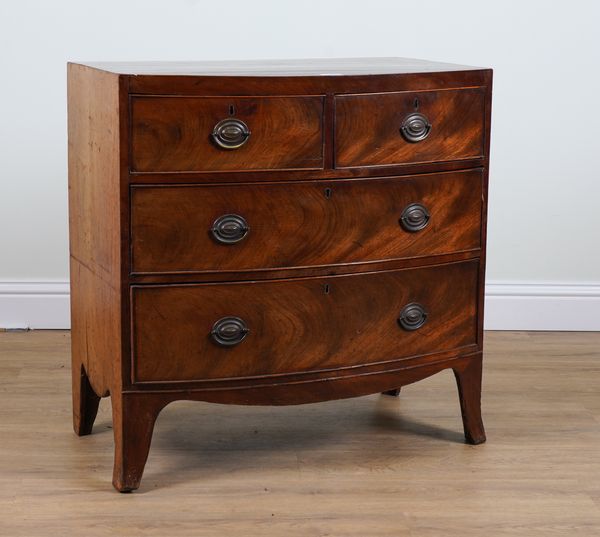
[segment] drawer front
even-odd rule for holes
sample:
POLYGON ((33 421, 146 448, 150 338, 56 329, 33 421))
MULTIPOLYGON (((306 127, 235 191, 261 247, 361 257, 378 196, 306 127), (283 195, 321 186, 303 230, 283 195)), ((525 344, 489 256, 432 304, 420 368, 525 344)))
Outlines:
POLYGON ((198 186, 148 186, 132 187, 132 266, 135 273, 233 271, 299 267, 364 262, 449 253, 480 248, 482 174, 481 169, 397 178, 279 183, 270 184, 198 186))
POLYGON ((271 169, 320 169, 323 165, 323 98, 318 96, 306 97, 144 97, 139 96, 131 98, 131 167, 133 172, 180 172, 266 170, 271 169))
POLYGON ((335 167, 352 167, 409 164, 443 161, 481 157, 484 152, 484 88, 465 89, 338 96, 335 100, 335 167))
POLYGON ((136 286, 132 288, 133 342, 133 382, 187 381, 267 376, 354 366, 449 350, 476 343, 477 291, 478 261, 471 261, 432 267, 331 277, 273 281, 157 286, 136 286))

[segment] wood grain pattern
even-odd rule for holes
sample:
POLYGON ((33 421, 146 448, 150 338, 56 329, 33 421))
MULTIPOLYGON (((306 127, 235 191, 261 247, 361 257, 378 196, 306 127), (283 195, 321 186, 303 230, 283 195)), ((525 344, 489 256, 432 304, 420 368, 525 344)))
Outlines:
POLYGON ((277 282, 174 286, 137 287, 133 288, 134 378, 136 382, 184 381, 239 377, 255 377, 304 371, 335 369, 452 349, 476 343, 477 262, 467 262, 422 269, 277 282), (210 339, 210 330, 218 319, 232 315, 244 319, 250 331, 249 335, 235 347, 219 347, 210 339), (422 303, 428 313, 427 323, 417 331, 406 331, 398 326, 397 320, 403 307, 412 302, 422 303))
POLYGON ((165 398, 157 397, 141 397, 134 394, 123 394, 118 397, 119 404, 112 407, 113 425, 115 444, 113 472, 113 485, 119 492, 129 492, 139 487, 149 453, 155 422, 160 412, 166 404, 165 398))
POLYGON ((484 153, 486 157, 486 165, 484 169, 482 200, 482 210, 481 239, 483 246, 480 253, 480 263, 478 305, 479 316, 478 323, 478 340, 482 345, 484 337, 485 294, 486 267, 487 257, 487 233, 488 211, 489 175, 489 165, 491 137, 492 88, 492 81, 491 76, 485 89, 485 105, 484 128, 484 153))
POLYGON ((465 436, 467 442, 475 445, 480 444, 486 441, 486 437, 481 414, 481 394, 482 372, 482 356, 478 356, 477 358, 463 362, 453 366, 453 369, 457 383, 465 436))
MULTIPOLYGON (((127 153, 124 136, 128 125, 122 120, 126 113, 123 103, 126 92, 126 81, 121 77, 75 64, 68 64, 69 204, 72 358, 72 399, 74 432, 80 436, 90 434, 97 413, 100 398, 110 395, 115 415, 122 415, 123 364, 122 356, 128 354, 127 322, 122 321, 128 317, 128 256, 122 254, 128 250, 127 226, 122 223, 127 220, 127 181, 122 181, 123 165, 127 166, 127 153)), ((120 465, 119 453, 126 448, 127 437, 123 437, 115 426, 115 469, 120 465)))
POLYGON ((281 76, 261 76, 257 75, 239 76, 234 75, 216 76, 208 73, 186 74, 150 74, 134 75, 124 72, 122 76, 127 76, 131 93, 143 95, 167 95, 212 96, 235 95, 253 96, 284 95, 324 95, 433 90, 483 86, 488 85, 492 77, 492 69, 473 68, 469 70, 447 71, 433 73, 416 70, 409 72, 365 75, 361 74, 345 76, 331 75, 281 76))
MULTIPOLYGON (((134 185, 201 184, 247 183, 280 182, 316 180, 330 180, 360 178, 380 178, 380 177, 456 171, 484 167, 487 161, 484 155, 476 158, 451 161, 348 168, 325 168, 321 170, 298 169, 247 171, 241 173, 237 171, 221 171, 217 173, 210 171, 203 171, 179 173, 145 172, 141 173, 129 172, 129 183, 134 185)), ((325 154, 333 151, 333 134, 324 142, 325 154)))
POLYGON ((239 97, 199 98, 171 97, 133 97, 131 101, 132 127, 131 139, 132 153, 131 169, 136 172, 242 171, 246 170, 307 168, 318 169, 323 167, 323 98, 316 96, 247 98, 239 97), (237 149, 221 149, 209 139, 214 127, 220 121, 232 116, 246 123, 251 132, 247 142, 237 149))
POLYGON ((335 100, 336 111, 335 130, 335 167, 388 165, 473 158, 483 155, 484 131, 484 88, 469 88, 457 90, 406 92, 379 94, 337 96, 335 100), (400 134, 400 128, 405 118, 414 111, 424 114, 432 125, 428 138, 416 143, 407 142, 400 134))
POLYGON ((452 367, 458 381, 466 439, 475 443, 484 439, 480 415, 482 330, 491 88, 492 71, 485 69, 444 70, 422 62, 408 62, 374 62, 377 74, 366 74, 359 65, 353 74, 318 73, 258 76, 259 72, 218 75, 208 71, 169 75, 161 68, 141 74, 100 66, 69 65, 69 158, 73 339, 73 426, 80 436, 91 432, 101 396, 111 395, 115 449, 113 483, 116 489, 129 492, 140 485, 156 418, 165 405, 183 399, 234 404, 290 405, 352 397, 396 389, 452 367), (419 96, 418 107, 434 119, 434 131, 418 150, 397 148, 389 115, 402 113, 408 94, 419 96), (249 207, 251 230, 246 244, 221 254, 207 238, 209 222, 232 205, 249 207), (216 317, 239 313, 249 319, 251 335, 225 356, 206 337, 216 317), (234 116, 247 122, 252 132, 249 143, 234 151, 217 150, 209 138, 216 121, 234 116), (398 235, 398 208, 410 197, 428 203, 434 218, 425 230, 408 237, 398 235), (423 329, 397 340, 399 309, 417 295, 434 309, 423 329), (345 154, 338 130, 345 120, 352 138, 345 154), (352 167, 343 167, 344 153, 352 167))
POLYGON ((258 377, 242 377, 222 379, 210 379, 186 381, 144 382, 133 384, 125 389, 123 393, 143 393, 154 396, 159 393, 168 392, 176 399, 183 394, 193 394, 197 400, 225 403, 230 398, 229 404, 268 405, 304 404, 363 395, 396 388, 401 384, 410 383, 404 376, 409 370, 412 374, 412 382, 427 377, 426 368, 432 372, 451 367, 450 363, 465 356, 470 356, 482 351, 480 347, 474 343, 451 350, 355 366, 350 368, 344 368, 306 371, 258 377), (362 383, 371 378, 368 389, 362 383), (386 382, 380 382, 381 378, 389 373, 386 382), (373 392, 368 392, 373 386, 373 392))
POLYGON ((482 170, 472 171, 395 178, 325 182, 321 181, 256 185, 189 187, 133 187, 132 194, 132 269, 135 273, 235 271, 342 264, 446 254, 480 248, 482 170), (209 231, 217 218, 228 214, 242 215, 248 223, 250 231, 239 243, 219 244, 209 231), (426 228, 416 232, 405 231, 399 223, 402 212, 410 203, 421 203, 430 211, 431 219, 426 228))
POLYGON ((121 311, 120 291, 121 287, 120 182, 119 79, 117 75, 101 72, 74 64, 69 64, 68 75, 69 205, 70 255, 70 285, 73 369, 73 382, 75 429, 81 432, 89 428, 90 419, 80 413, 90 405, 81 406, 80 395, 84 398, 90 397, 89 390, 79 388, 88 381, 97 395, 106 395, 120 387, 120 376, 117 365, 120 361, 121 311), (85 373, 85 382, 81 376, 82 366, 85 373))
POLYGON ((489 442, 477 447, 464 444, 455 384, 450 369, 402 389, 400 399, 376 395, 312 405, 276 407, 236 406, 184 401, 168 405, 158 417, 143 481, 135 497, 123 497, 110 488, 113 441, 111 401, 103 398, 92 435, 81 439, 72 434, 70 420, 70 332, 37 330, 28 332, 0 332, 0 534, 13 537, 46 536, 119 537, 145 535, 196 537, 236 534, 269 537, 327 535, 339 537, 389 536, 408 537, 589 537, 600 534, 600 490, 599 486, 600 400, 598 393, 600 333, 486 332, 483 406, 489 442))
POLYGON ((303 277, 321 276, 325 277, 337 275, 420 267, 476 259, 480 259, 481 249, 476 249, 461 252, 420 257, 416 257, 335 265, 326 265, 273 269, 262 268, 254 270, 230 271, 184 272, 171 273, 167 272, 131 273, 129 278, 130 284, 185 283, 200 283, 240 281, 249 281, 296 278, 301 271, 303 277))
POLYGON ((101 397, 95 393, 88 376, 83 365, 76 362, 75 367, 79 366, 79 371, 73 368, 72 381, 73 419, 73 424, 74 432, 79 436, 91 434, 94 422, 96 418, 101 397))

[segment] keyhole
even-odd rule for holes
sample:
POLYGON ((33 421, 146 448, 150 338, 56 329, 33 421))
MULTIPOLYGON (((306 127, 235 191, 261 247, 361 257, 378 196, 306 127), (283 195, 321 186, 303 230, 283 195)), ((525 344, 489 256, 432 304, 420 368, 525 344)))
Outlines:
POLYGON ((324 192, 326 199, 330 199, 332 195, 332 189, 330 188, 326 188, 324 192))
POLYGON ((324 294, 326 294, 326 295, 330 293, 330 286, 329 284, 325 284, 324 287, 324 294))
POLYGON ((414 100, 414 105, 415 111, 418 111, 419 105, 420 105, 419 100, 420 99, 416 98, 414 100))
POLYGON ((229 107, 229 112, 230 116, 234 116, 236 111, 235 107, 232 103, 229 107))

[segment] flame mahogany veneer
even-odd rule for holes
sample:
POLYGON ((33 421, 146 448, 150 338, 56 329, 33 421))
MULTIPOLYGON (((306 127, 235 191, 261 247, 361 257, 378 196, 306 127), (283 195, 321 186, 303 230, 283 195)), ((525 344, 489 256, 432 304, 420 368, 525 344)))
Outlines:
POLYGON ((74 432, 90 434, 101 397, 112 397, 115 456, 113 484, 121 492, 139 488, 157 415, 169 402, 184 399, 236 404, 291 405, 379 393, 398 395, 401 387, 451 367, 457 380, 466 441, 476 444, 486 440, 480 410, 488 169, 492 70, 395 58, 377 59, 202 63, 68 64, 69 181, 74 432))

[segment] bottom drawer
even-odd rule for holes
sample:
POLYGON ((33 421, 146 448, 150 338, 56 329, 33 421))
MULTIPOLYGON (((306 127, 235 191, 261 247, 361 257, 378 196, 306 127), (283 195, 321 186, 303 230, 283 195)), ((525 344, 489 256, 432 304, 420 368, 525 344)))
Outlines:
POLYGON ((431 267, 349 275, 272 281, 179 285, 132 286, 133 382, 163 382, 255 377, 350 367, 453 349, 477 342, 477 297, 478 261, 470 261, 431 267))

